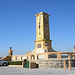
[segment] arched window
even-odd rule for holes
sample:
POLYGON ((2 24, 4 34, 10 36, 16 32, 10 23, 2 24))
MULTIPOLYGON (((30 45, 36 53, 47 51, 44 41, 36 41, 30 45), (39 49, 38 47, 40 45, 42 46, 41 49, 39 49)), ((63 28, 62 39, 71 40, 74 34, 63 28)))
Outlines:
POLYGON ((20 58, 18 57, 15 59, 20 60, 20 58))
POLYGON ((26 58, 23 56, 22 59, 23 60, 26 58))
POLYGON ((14 57, 12 57, 12 60, 14 60, 14 57))

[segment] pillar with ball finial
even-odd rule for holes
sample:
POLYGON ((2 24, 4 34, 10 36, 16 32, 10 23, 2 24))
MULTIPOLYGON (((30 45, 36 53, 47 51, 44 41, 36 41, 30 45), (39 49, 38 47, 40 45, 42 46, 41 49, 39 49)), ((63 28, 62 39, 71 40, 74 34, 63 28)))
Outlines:
POLYGON ((13 55, 13 52, 12 47, 9 47, 10 50, 8 50, 8 54, 9 56, 13 55))

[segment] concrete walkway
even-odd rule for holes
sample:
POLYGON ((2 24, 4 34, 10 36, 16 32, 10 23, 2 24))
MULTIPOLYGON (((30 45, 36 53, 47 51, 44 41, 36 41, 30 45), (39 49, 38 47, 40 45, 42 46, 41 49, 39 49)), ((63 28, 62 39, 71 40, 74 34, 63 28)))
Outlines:
POLYGON ((70 71, 68 69, 64 70, 63 68, 59 68, 55 69, 56 68, 46 69, 29 69, 16 67, 4 67, 0 66, 0 75, 75 75, 75 68, 71 68, 73 69, 70 71))

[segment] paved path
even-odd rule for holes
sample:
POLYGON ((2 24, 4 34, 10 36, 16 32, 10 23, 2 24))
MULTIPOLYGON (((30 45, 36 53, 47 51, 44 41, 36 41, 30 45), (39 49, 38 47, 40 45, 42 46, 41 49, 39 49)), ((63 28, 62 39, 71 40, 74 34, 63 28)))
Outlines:
POLYGON ((70 71, 68 69, 64 70, 63 68, 54 69, 56 68, 46 69, 28 69, 16 67, 4 67, 0 66, 0 75, 75 75, 75 68, 71 68, 73 69, 70 71))

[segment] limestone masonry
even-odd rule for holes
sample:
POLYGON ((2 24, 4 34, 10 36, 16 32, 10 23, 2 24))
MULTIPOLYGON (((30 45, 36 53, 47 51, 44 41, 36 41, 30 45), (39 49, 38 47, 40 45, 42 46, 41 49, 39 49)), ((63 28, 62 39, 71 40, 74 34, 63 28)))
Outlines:
POLYGON ((43 12, 40 13, 39 12, 36 16, 35 14, 36 18, 36 36, 35 45, 35 49, 31 52, 38 53, 42 53, 54 51, 52 48, 51 44, 52 40, 50 40, 49 26, 49 15, 47 13, 43 12))
POLYGON ((35 47, 33 51, 25 53, 27 54, 25 55, 13 55, 13 51, 11 46, 9 51, 8 49, 8 56, 3 57, 5 58, 0 59, 0 60, 13 61, 24 61, 22 60, 26 59, 31 62, 36 62, 39 66, 39 68, 47 68, 56 67, 60 67, 60 68, 64 66, 65 70, 66 68, 66 60, 70 61, 69 62, 69 70, 71 70, 71 60, 75 59, 75 48, 74 46, 73 52, 62 52, 58 51, 58 52, 54 50, 53 50, 52 46, 51 42, 52 44, 52 40, 50 40, 50 34, 49 30, 50 32, 49 27, 49 18, 50 14, 49 16, 48 14, 44 12, 41 12, 35 15, 36 17, 36 34, 35 47), (67 56, 63 56, 62 54, 67 54, 67 56))

